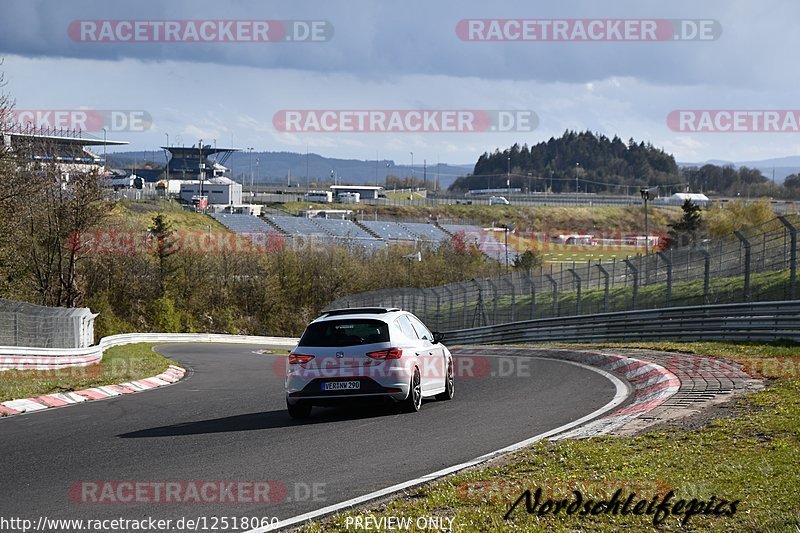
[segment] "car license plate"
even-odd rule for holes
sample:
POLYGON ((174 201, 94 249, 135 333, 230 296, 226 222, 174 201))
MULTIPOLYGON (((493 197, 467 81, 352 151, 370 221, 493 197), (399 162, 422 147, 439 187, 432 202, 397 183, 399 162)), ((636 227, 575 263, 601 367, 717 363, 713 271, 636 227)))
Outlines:
POLYGON ((329 391, 340 390, 355 390, 360 389, 360 381, 347 381, 345 382, 327 382, 323 383, 323 390, 329 391))

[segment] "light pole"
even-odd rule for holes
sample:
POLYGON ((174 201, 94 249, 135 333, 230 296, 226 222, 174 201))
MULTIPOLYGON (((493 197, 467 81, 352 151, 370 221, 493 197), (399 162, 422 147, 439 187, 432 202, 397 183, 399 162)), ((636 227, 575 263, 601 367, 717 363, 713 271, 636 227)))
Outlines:
POLYGON ((106 154, 107 156, 106 147, 106 137, 107 131, 105 127, 103 129, 103 167, 104 173, 107 173, 107 161, 106 154))
POLYGON ((411 159, 411 163, 412 181, 412 186, 415 177, 414 164, 414 155, 413 150, 411 153, 410 151, 411 159))
POLYGON ((511 157, 507 157, 507 196, 510 196, 510 173, 511 157))
POLYGON ((512 232, 515 227, 513 223, 507 223, 502 225, 502 227, 504 230, 504 236, 505 256, 506 272, 508 275, 509 269, 509 257, 508 238, 508 234, 511 229, 512 232))
POLYGON ((658 187, 657 186, 653 188, 641 188, 640 191, 641 196, 644 202, 645 228, 645 255, 649 255, 649 237, 648 214, 647 205, 648 201, 652 201, 655 197, 656 192, 658 187))
POLYGON ((169 139, 169 135, 170 134, 166 133, 165 134, 167 140, 165 149, 164 154, 165 152, 166 170, 166 179, 168 183, 169 181, 169 162, 168 151, 170 146, 169 139))
POLYGON ((199 170, 200 186, 200 190, 199 207, 201 207, 201 211, 204 211, 203 199, 204 191, 204 180, 205 174, 204 170, 203 149, 202 139, 200 139, 198 144, 199 156, 199 170))
POLYGON ((252 155, 254 148, 252 147, 248 147, 247 149, 249 153, 249 165, 250 183, 250 187, 252 193, 253 187, 253 178, 252 159, 252 155))
POLYGON ((576 161, 575 185, 575 189, 576 195, 579 191, 578 179, 580 163, 576 161))

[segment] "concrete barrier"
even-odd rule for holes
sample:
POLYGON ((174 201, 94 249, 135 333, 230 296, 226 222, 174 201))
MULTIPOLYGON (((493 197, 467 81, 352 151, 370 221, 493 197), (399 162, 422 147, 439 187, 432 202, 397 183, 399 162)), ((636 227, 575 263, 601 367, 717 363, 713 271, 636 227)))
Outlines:
POLYGON ((295 338, 219 334, 161 333, 130 333, 104 337, 97 345, 85 348, 71 349, 8 347, 0 347, 0 370, 55 369, 77 366, 84 366, 100 362, 106 349, 115 346, 136 343, 206 343, 265 344, 292 349, 299 340, 295 338))

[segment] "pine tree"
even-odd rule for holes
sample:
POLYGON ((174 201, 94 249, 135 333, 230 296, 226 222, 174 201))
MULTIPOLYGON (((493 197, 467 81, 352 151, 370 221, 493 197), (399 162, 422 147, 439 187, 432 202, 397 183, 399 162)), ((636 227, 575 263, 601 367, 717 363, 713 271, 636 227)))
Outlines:
POLYGON ((680 220, 673 223, 669 224, 670 228, 668 235, 666 248, 670 248, 690 246, 696 245, 703 237, 705 233, 705 224, 703 220, 701 208, 688 199, 682 205, 683 214, 680 220))

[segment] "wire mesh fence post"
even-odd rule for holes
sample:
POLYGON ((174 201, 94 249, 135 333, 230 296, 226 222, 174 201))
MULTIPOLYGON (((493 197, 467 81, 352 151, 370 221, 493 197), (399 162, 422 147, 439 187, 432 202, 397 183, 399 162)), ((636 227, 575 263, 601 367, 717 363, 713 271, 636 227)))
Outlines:
POLYGON ((669 307, 671 302, 672 286, 672 261, 668 258, 666 254, 662 252, 657 252, 657 257, 661 258, 665 262, 667 269, 666 276, 666 282, 665 307, 669 307))
POLYGON ((575 314, 580 316, 581 312, 581 278, 573 267, 567 270, 573 277, 575 281, 576 287, 576 303, 575 314))
POLYGON ((473 315, 472 323, 471 327, 480 327, 484 325, 489 325, 488 317, 486 311, 483 295, 483 289, 481 285, 477 280, 473 279, 472 282, 477 289, 478 295, 476 306, 473 315))
POLYGON ((602 264, 597 264, 596 266, 604 278, 604 291, 603 308, 603 312, 609 312, 609 272, 604 268, 602 264))
POLYGON ((447 321, 447 329, 455 329, 454 322, 454 294, 452 290, 448 285, 444 285, 443 288, 448 294, 449 299, 447 321))
POLYGON ((558 314, 558 284, 553 277, 549 274, 545 274, 545 278, 552 284, 553 291, 552 292, 552 316, 557 318, 558 314))
POLYGON ((510 313, 508 314, 508 318, 510 322, 515 322, 515 317, 516 295, 515 286, 513 282, 513 273, 511 277, 505 277, 504 279, 509 287, 511 300, 510 303, 510 313))
POLYGON ((612 259, 611 282, 612 288, 614 284, 616 276, 616 269, 617 259, 615 255, 612 259))
POLYGON ((750 302, 750 271, 751 267, 750 263, 751 257, 751 248, 749 240, 739 231, 735 231, 734 233, 744 248, 744 277, 743 298, 745 302, 750 302))
POLYGON ((530 319, 533 320, 536 314, 536 287, 535 282, 533 276, 532 270, 528 270, 528 279, 530 286, 530 319))
POLYGON ((497 316, 498 306, 498 301, 500 294, 497 286, 491 279, 487 278, 486 280, 487 284, 492 290, 492 311, 491 324, 498 324, 497 316))
POLYGON ((462 322, 462 328, 466 328, 468 323, 467 319, 468 307, 468 292, 467 288, 465 284, 459 284, 460 288, 463 285, 462 292, 463 290, 463 299, 462 322))
POLYGON ((710 303, 709 293, 710 285, 710 277, 711 255, 707 250, 701 249, 700 250, 704 257, 704 270, 703 293, 703 303, 706 304, 710 303))
POLYGON ((790 248, 789 252, 790 270, 789 297, 791 299, 796 299, 796 283, 797 261, 797 228, 787 220, 785 216, 779 216, 778 218, 784 225, 789 232, 790 236, 790 248))
POLYGON ((638 278, 638 270, 630 259, 625 259, 624 261, 628 269, 630 270, 632 278, 632 305, 631 309, 634 310, 637 308, 638 292, 639 279, 638 278))
POLYGON ((434 295, 436 299, 435 321, 435 331, 441 331, 441 296, 439 292, 438 292, 436 288, 431 288, 431 291, 434 295))

